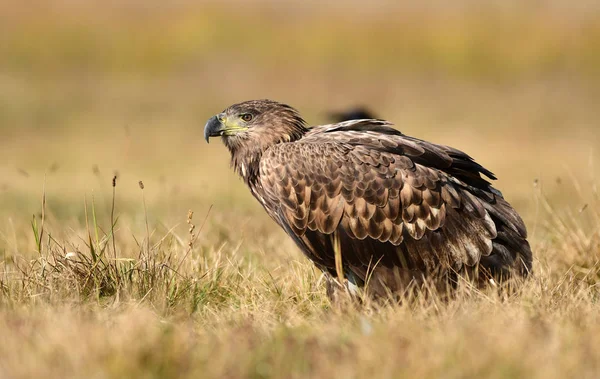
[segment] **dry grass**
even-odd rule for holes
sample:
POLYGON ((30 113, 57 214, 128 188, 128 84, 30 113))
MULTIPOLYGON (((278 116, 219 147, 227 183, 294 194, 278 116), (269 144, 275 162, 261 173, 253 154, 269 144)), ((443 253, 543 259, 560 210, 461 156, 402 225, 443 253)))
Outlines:
MULTIPOLYGON (((74 248, 75 236, 64 240, 52 236, 54 228, 62 228, 64 224, 49 222, 39 255, 26 259, 23 255, 4 256, 1 283, 0 332, 5 337, 0 348, 3 377, 53 376, 218 377, 304 377, 344 375, 350 377, 390 377, 407 376, 430 377, 563 377, 574 373, 582 377, 594 377, 600 365, 598 300, 600 275, 597 201, 578 215, 555 211, 541 193, 538 199, 546 223, 533 242, 536 254, 535 273, 518 294, 501 295, 493 291, 481 292, 465 287, 448 303, 431 296, 400 304, 369 304, 360 309, 331 309, 315 270, 294 251, 287 238, 278 233, 235 243, 236 238, 221 237, 216 229, 225 226, 209 214, 205 222, 197 219, 198 229, 188 229, 188 235, 153 230, 148 251, 142 234, 126 243, 121 219, 116 223, 117 253, 111 252, 111 227, 101 225, 88 209, 88 227, 73 232, 81 239, 74 248)), ((233 228, 233 232, 254 235, 260 227, 248 223, 244 228, 233 228)))
POLYGON ((40 1, 36 12, 15 3, 1 5, 0 68, 0 336, 0 377, 420 377, 596 377, 600 366, 600 235, 600 205, 596 186, 600 92, 598 88, 598 8, 591 2, 586 9, 575 9, 562 2, 500 2, 481 7, 466 0, 455 8, 395 6, 388 2, 326 7, 317 15, 298 1, 278 10, 267 0, 253 5, 201 3, 162 6, 149 2, 106 5, 40 1), (201 127, 209 116, 237 100, 272 97, 296 105, 311 123, 323 122, 325 111, 359 103, 368 105, 408 134, 464 149, 501 177, 498 186, 526 219, 535 256, 534 274, 519 292, 510 296, 464 288, 448 303, 432 297, 394 305, 367 304, 363 309, 331 309, 316 271, 268 217, 230 170, 226 151, 219 143, 203 144, 201 127))

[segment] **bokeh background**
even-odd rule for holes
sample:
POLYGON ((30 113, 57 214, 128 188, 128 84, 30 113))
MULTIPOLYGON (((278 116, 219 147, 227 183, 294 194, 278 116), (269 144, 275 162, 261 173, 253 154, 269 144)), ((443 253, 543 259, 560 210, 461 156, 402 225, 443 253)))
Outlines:
MULTIPOLYGON (((206 119, 233 103, 254 98, 271 98, 296 106, 311 125, 328 122, 327 113, 359 105, 366 106, 378 116, 390 120, 404 133, 465 150, 501 178, 497 185, 524 216, 529 225, 536 223, 535 182, 557 203, 581 208, 593 198, 600 133, 600 3, 593 1, 431 1, 414 3, 378 0, 333 2, 303 1, 77 1, 57 1, 2 2, 0 8, 0 226, 7 236, 0 243, 16 249, 21 234, 13 224, 28 226, 32 215, 39 214, 45 176, 48 215, 68 226, 82 224, 85 198, 97 202, 99 218, 108 215, 112 175, 118 171, 117 212, 136 229, 143 228, 139 179, 144 181, 151 227, 168 229, 185 220, 188 208, 204 215, 212 204, 215 222, 229 226, 228 214, 246 225, 257 217, 267 230, 276 230, 229 167, 228 153, 218 140, 208 146, 201 137, 206 119)), ((30 238, 23 238, 24 250, 33 249, 30 238)))
POLYGON ((0 337, 0 377, 232 378, 303 377, 537 378, 596 377, 600 369, 600 203, 597 190, 600 142, 600 8, 599 0, 434 0, 407 2, 379 0, 318 1, 312 0, 209 1, 119 0, 0 0, 0 337), (443 301, 434 294, 387 306, 365 302, 363 307, 334 308, 328 300, 320 274, 268 216, 229 167, 229 154, 217 138, 206 145, 202 130, 207 119, 233 103, 254 98, 270 98, 294 105, 311 125, 329 122, 328 113, 365 105, 379 117, 392 121, 404 133, 464 150, 500 177, 497 186, 525 219, 534 256, 534 272, 517 294, 460 287, 454 298, 443 301), (119 173, 113 196, 112 177, 119 173))

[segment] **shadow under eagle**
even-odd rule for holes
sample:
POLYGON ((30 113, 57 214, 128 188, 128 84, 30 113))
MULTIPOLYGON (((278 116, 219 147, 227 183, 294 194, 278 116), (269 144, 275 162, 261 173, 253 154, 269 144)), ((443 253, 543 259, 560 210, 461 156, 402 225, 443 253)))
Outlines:
POLYGON ((231 154, 232 165, 270 216, 283 228, 305 254, 327 277, 329 295, 334 288, 355 289, 366 286, 369 294, 375 297, 406 290, 410 286, 430 279, 440 288, 452 287, 462 277, 482 285, 492 279, 499 280, 526 276, 532 268, 532 256, 523 220, 497 190, 487 181, 495 176, 462 151, 404 135, 384 120, 360 119, 307 128, 305 122, 293 107, 270 100, 254 100, 233 105, 209 120, 205 127, 205 138, 220 136, 231 154))

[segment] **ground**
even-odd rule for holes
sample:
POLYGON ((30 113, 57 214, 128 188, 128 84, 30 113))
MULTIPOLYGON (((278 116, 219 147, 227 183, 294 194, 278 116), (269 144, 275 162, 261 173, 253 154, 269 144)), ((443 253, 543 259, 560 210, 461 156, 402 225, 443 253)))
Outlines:
POLYGON ((557 1, 543 7, 525 2, 507 6, 477 7, 467 2, 449 10, 439 3, 428 10, 380 3, 357 12, 331 4, 316 15, 298 1, 279 9, 264 0, 251 7, 236 2, 146 6, 142 4, 58 3, 39 2, 36 12, 15 4, 2 6, 0 56, 0 343, 0 377, 349 377, 595 377, 600 367, 600 237, 600 209, 597 189, 600 101, 599 8, 577 9, 557 1), (204 121, 233 102, 266 96, 296 106, 311 124, 323 123, 328 112, 359 104, 367 106, 407 134, 460 148, 499 176, 497 186, 522 215, 528 227, 534 258, 534 272, 520 290, 509 295, 463 288, 450 302, 427 296, 398 304, 366 304, 359 309, 331 307, 319 274, 271 220, 229 168, 227 150, 216 140, 208 145, 201 139, 204 121))

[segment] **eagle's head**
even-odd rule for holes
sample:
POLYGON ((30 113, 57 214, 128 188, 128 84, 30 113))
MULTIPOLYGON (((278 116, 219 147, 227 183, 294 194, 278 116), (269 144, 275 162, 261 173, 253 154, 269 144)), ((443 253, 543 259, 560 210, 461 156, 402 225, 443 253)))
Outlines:
POLYGON ((260 146, 267 147, 278 142, 289 142, 299 139, 306 132, 305 123, 296 110, 290 106, 271 100, 252 100, 233 105, 209 119, 205 126, 204 133, 205 138, 208 142, 210 137, 221 136, 224 143, 233 151, 245 146, 260 146))
POLYGON ((261 155, 270 147, 278 143, 295 141, 301 138, 307 131, 304 121, 295 109, 287 105, 271 100, 252 100, 230 106, 222 112, 209 119, 205 126, 204 133, 205 138, 208 142, 210 137, 221 136, 224 143, 231 153, 231 164, 242 177, 249 183, 255 179, 258 171, 258 165, 261 155))

